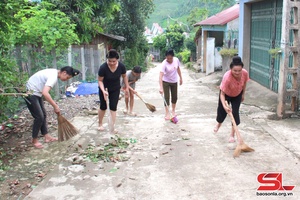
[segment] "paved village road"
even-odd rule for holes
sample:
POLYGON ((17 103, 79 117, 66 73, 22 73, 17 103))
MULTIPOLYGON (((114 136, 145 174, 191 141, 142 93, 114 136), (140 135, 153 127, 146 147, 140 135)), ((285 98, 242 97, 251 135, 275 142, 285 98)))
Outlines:
MULTIPOLYGON (((158 112, 150 113, 142 102, 136 98, 135 110, 139 115, 135 117, 126 116, 121 112, 124 108, 124 101, 120 102, 118 111, 117 128, 122 138, 134 138, 137 142, 131 145, 126 151, 130 159, 124 162, 110 163, 98 162, 100 163, 87 162, 83 165, 72 164, 68 155, 25 199, 52 200, 73 200, 77 199, 106 200, 114 199, 123 200, 143 199, 160 200, 175 200, 252 199, 285 199, 284 196, 257 196, 257 189, 260 185, 256 179, 259 174, 265 172, 281 172, 283 185, 296 185, 293 191, 268 191, 274 195, 291 195, 285 197, 289 199, 300 199, 300 190, 299 135, 288 141, 282 141, 275 130, 284 131, 284 122, 267 121, 266 116, 271 112, 246 103, 241 106, 241 124, 239 128, 246 143, 253 148, 255 152, 241 154, 239 158, 233 158, 233 150, 237 145, 228 142, 231 123, 228 117, 217 134, 213 133, 215 122, 218 93, 217 85, 220 80, 220 76, 203 76, 196 79, 191 77, 189 71, 183 68, 183 85, 179 87, 178 115, 179 123, 175 124, 164 120, 163 101, 158 92, 158 81, 159 67, 154 67, 147 72, 137 84, 137 91, 150 103, 156 106, 158 112)), ((80 130, 80 135, 72 139, 73 147, 62 146, 69 149, 70 155, 75 148, 79 144, 85 148, 90 144, 98 145, 109 138, 107 132, 97 132, 97 116, 88 116, 86 117, 77 117, 72 121, 80 130)), ((256 90, 250 87, 254 95, 256 90)), ((295 132, 291 128, 290 135, 295 132)), ((247 94, 250 99, 252 94, 247 94)))

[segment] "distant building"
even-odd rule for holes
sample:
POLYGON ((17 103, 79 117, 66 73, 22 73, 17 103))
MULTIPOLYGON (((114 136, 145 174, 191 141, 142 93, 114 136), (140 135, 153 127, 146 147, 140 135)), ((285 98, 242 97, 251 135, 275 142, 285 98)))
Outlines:
POLYGON ((152 60, 156 61, 160 61, 160 50, 153 47, 153 38, 164 33, 164 29, 157 23, 153 23, 152 28, 150 29, 147 27, 145 27, 145 31, 144 34, 148 42, 150 48, 149 53, 149 55, 153 58, 152 60))
POLYGON ((213 73, 215 69, 221 66, 224 68, 228 66, 222 66, 222 58, 219 52, 223 47, 230 48, 238 48, 238 40, 239 18, 239 4, 235 4, 235 5, 200 22, 194 24, 194 27, 200 26, 195 39, 197 47, 197 58, 201 63, 201 71, 207 74, 213 73))
POLYGON ((148 43, 152 44, 153 42, 153 38, 163 33, 164 31, 164 29, 157 23, 153 23, 152 28, 150 29, 147 27, 145 27, 145 31, 144 34, 146 37, 148 41, 148 43))

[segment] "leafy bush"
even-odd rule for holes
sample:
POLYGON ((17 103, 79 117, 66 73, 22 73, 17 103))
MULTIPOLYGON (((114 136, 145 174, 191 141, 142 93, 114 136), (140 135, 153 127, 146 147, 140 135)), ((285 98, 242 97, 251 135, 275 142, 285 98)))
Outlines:
POLYGON ((238 54, 238 50, 236 49, 232 49, 224 48, 222 49, 221 49, 219 53, 220 53, 221 56, 231 56, 232 57, 238 54))
POLYGON ((188 68, 186 69, 192 69, 193 65, 193 63, 192 62, 188 62, 184 65, 188 68))
POLYGON ((184 50, 176 55, 181 61, 183 63, 188 63, 190 61, 191 51, 187 49, 184 49, 184 50))

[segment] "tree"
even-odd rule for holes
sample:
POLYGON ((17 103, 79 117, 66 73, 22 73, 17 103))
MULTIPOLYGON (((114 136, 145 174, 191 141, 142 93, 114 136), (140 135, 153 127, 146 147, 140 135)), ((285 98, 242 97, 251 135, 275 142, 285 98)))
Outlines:
POLYGON ((183 32, 184 32, 182 27, 178 24, 173 24, 175 25, 169 25, 171 26, 167 28, 166 32, 167 44, 167 48, 171 48, 176 52, 174 53, 179 53, 180 51, 184 49, 184 37, 183 32))
POLYGON ((113 34, 124 36, 126 38, 126 42, 120 43, 121 42, 114 43, 115 47, 119 46, 119 45, 125 48, 125 66, 132 67, 136 65, 140 65, 144 67, 144 62, 148 51, 148 47, 147 43, 143 34, 144 33, 145 21, 149 16, 150 13, 153 12, 154 5, 152 1, 148 0, 120 0, 121 9, 115 13, 115 17, 109 21, 108 28, 109 32, 113 34))
POLYGON ((220 7, 220 11, 225 9, 235 4, 236 4, 236 0, 221 0, 223 1, 216 0, 212 0, 212 2, 216 4, 220 7))
POLYGON ((7 118, 7 114, 13 112, 17 109, 19 101, 16 98, 7 96, 2 96, 1 93, 8 92, 16 92, 11 88, 21 85, 22 77, 18 70, 15 61, 10 58, 10 55, 12 51, 13 43, 11 36, 13 33, 12 27, 17 26, 17 23, 14 17, 14 14, 19 11, 24 4, 25 4, 23 0, 2 0, 0 3, 0 42, 1 40, 0 49, 0 83, 0 123, 7 118))
POLYGON ((176 54, 180 53, 185 47, 184 40, 185 42, 185 38, 183 34, 183 28, 178 24, 174 24, 176 25, 171 25, 169 26, 164 34, 157 36, 153 39, 153 46, 158 49, 159 49, 161 53, 161 57, 164 57, 164 54, 168 48, 169 50, 170 48, 174 50, 176 54))
POLYGON ((73 1, 67 0, 43 0, 43 2, 47 2, 51 3, 56 6, 53 8, 59 10, 66 14, 66 16, 70 18, 72 23, 76 24, 76 32, 79 37, 81 43, 87 43, 91 41, 92 37, 99 33, 103 32, 107 21, 113 18, 113 13, 120 11, 120 5, 117 0, 71 0, 73 1))
POLYGON ((42 3, 41 5, 33 6, 29 6, 19 11, 15 16, 20 22, 19 26, 15 30, 15 44, 28 44, 33 45, 37 47, 41 47, 48 52, 54 49, 61 50, 67 49, 70 44, 79 43, 78 37, 75 32, 75 24, 71 23, 69 18, 62 12, 58 10, 52 11, 53 5, 46 3, 42 3))
POLYGON ((203 20, 207 18, 208 16, 208 12, 207 8, 204 8, 194 7, 189 16, 187 17, 187 21, 190 26, 192 26, 198 22, 203 20))
POLYGON ((153 46, 157 49, 159 49, 161 53, 160 54, 162 55, 159 55, 163 58, 166 56, 164 56, 167 49, 167 39, 166 34, 162 34, 157 36, 153 39, 153 46))
POLYGON ((185 41, 185 46, 189 51, 190 49, 191 54, 194 55, 196 54, 196 44, 194 40, 194 38, 195 36, 191 34, 185 41))
POLYGON ((27 56, 28 70, 29 74, 33 73, 48 66, 56 67, 56 58, 64 51, 66 51, 70 44, 75 44, 79 42, 78 36, 75 32, 75 24, 71 23, 70 19, 62 12, 58 10, 53 10, 54 7, 51 3, 43 2, 37 5, 32 5, 26 6, 15 15, 15 18, 19 21, 19 25, 15 27, 13 37, 14 35, 15 44, 19 46, 23 46, 23 51, 27 51, 27 56), (42 66, 38 66, 41 62, 38 61, 41 56, 44 61, 42 66))

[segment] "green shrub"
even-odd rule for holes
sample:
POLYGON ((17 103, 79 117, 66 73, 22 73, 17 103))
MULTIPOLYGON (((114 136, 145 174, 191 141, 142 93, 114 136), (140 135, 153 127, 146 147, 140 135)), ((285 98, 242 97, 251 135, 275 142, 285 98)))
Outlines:
POLYGON ((189 62, 184 65, 188 68, 186 69, 192 69, 193 65, 193 63, 191 62, 189 62))
POLYGON ((231 56, 232 57, 238 54, 238 50, 236 49, 232 49, 224 48, 222 49, 221 49, 219 53, 220 53, 221 56, 231 56))
POLYGON ((184 64, 189 62, 190 61, 191 51, 187 49, 184 49, 184 50, 176 55, 181 61, 183 64, 184 62, 184 64))

